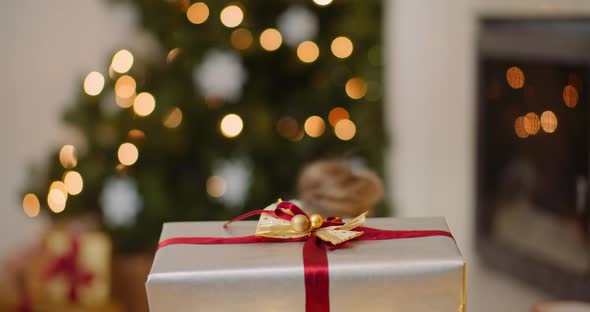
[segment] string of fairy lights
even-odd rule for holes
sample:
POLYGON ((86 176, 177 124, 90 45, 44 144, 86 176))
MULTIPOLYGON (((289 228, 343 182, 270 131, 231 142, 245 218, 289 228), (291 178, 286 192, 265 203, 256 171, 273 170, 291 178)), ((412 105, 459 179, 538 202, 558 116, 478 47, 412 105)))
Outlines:
MULTIPOLYGON (((552 134, 557 130, 558 124, 558 119, 555 113, 550 110, 546 110, 539 115, 534 112, 528 112, 521 116, 517 116, 514 122, 514 130, 517 137, 524 139, 537 134, 542 130, 548 134, 552 134)), ((578 87, 580 89, 581 82, 575 75, 571 75, 567 85, 563 87, 562 98, 565 106, 572 109, 577 106, 579 99, 578 87)), ((516 65, 507 69, 506 74, 506 80, 509 86, 514 89, 523 89, 526 80, 524 71, 516 65)))
MULTIPOLYGON (((154 112, 157 102, 155 97, 147 91, 138 92, 138 82, 128 73, 134 65, 134 57, 130 50, 122 49, 114 54, 108 70, 108 77, 115 80, 114 88, 115 102, 121 109, 132 109, 137 117, 146 117, 154 112)), ((48 208, 55 214, 64 211, 69 196, 75 196, 81 193, 84 185, 82 176, 74 170, 78 162, 77 149, 72 145, 64 145, 59 151, 59 160, 65 171, 61 180, 52 182, 46 199, 48 208)), ((290 116, 281 117, 276 124, 276 130, 279 135, 294 142, 299 141, 307 134, 311 138, 321 137, 328 127, 322 116, 314 115, 308 117, 301 127, 296 119, 290 116)), ((250 29, 239 27, 244 19, 244 10, 239 4, 233 3, 223 8, 219 14, 219 20, 225 27, 234 28, 230 37, 231 46, 239 51, 251 48, 255 43, 255 37, 250 29)), ((342 107, 336 107, 328 112, 327 120, 337 138, 346 141, 353 139, 357 131, 355 123, 351 120, 349 111, 342 107)), ((192 3, 188 0, 181 0, 181 4, 189 22, 196 25, 202 24, 209 20, 211 12, 205 2, 192 3)), ((220 134, 229 139, 238 137, 244 128, 244 122, 238 114, 230 113, 220 118, 219 127, 220 134)), ((117 149, 118 164, 115 168, 120 172, 138 161, 140 152, 137 146, 130 142, 122 142, 117 149)), ((267 28, 258 35, 259 47, 268 52, 277 51, 283 44, 283 37, 280 31, 274 28, 267 28)), ((295 50, 296 57, 304 64, 314 63, 320 56, 320 48, 316 42, 307 40, 298 44, 295 50)), ((105 76, 97 71, 92 71, 84 78, 83 89, 88 96, 97 96, 102 93, 105 87, 105 76)), ((347 36, 337 36, 331 41, 330 50, 333 56, 340 59, 346 59, 353 54, 354 44, 347 36)), ((361 77, 350 77, 344 87, 344 91, 350 99, 359 100, 367 95, 368 83, 361 77)), ((36 217, 40 212, 41 204, 37 194, 29 193, 23 197, 22 207, 27 216, 36 217)), ((220 197, 225 193, 226 181, 220 176, 210 176, 206 182, 206 191, 212 197, 220 197)), ((179 127, 183 118, 183 111, 178 107, 174 107, 163 115, 162 126, 172 129, 179 127)), ((128 132, 129 141, 134 141, 145 138, 145 134, 140 129, 133 129, 128 132)), ((166 63, 172 63, 181 52, 181 48, 172 48, 166 56, 166 63)), ((317 6, 328 6, 333 0, 312 0, 317 6)))

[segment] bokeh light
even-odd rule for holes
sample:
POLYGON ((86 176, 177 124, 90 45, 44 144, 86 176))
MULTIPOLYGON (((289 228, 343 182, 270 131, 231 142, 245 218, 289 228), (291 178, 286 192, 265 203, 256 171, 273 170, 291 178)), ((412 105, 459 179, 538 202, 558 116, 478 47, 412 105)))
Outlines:
POLYGON ((64 183, 60 181, 54 181, 50 186, 49 191, 47 197, 47 202, 49 207, 54 213, 58 213, 62 212, 65 208, 68 195, 66 187, 64 183))
POLYGON ((298 123, 293 117, 287 116, 279 119, 277 123, 277 131, 281 136, 286 138, 291 139, 295 138, 299 133, 300 131, 298 123))
POLYGON ((349 112, 345 109, 341 107, 337 107, 332 109, 329 113, 328 118, 329 123, 333 126, 334 126, 341 120, 350 118, 350 116, 349 112))
POLYGON ((168 1, 172 3, 177 2, 178 5, 181 11, 182 12, 186 12, 190 6, 191 2, 190 0, 170 0, 168 1))
POLYGON ((518 67, 514 66, 509 68, 506 72, 506 79, 509 85, 514 89, 519 89, 523 87, 525 82, 525 77, 524 72, 518 67))
POLYGON ((77 152, 76 148, 72 145, 64 145, 60 150, 59 155, 59 159, 62 166, 66 169, 70 169, 76 167, 78 161, 77 152))
POLYGON ((291 141, 296 142, 297 142, 303 139, 303 138, 305 134, 305 132, 303 128, 301 128, 295 137, 291 138, 291 141))
POLYGON ((523 116, 518 116, 520 117, 517 117, 514 123, 514 127, 515 133, 519 138, 527 138, 529 135, 525 129, 525 121, 523 116))
POLYGON ((305 132, 311 137, 318 137, 322 135, 324 133, 325 129, 325 123, 323 119, 321 117, 317 116, 311 116, 305 121, 304 126, 305 132))
POLYGON ((127 136, 130 140, 137 141, 143 140, 145 137, 145 133, 142 131, 138 129, 133 129, 129 131, 127 136))
POLYGON ((543 130, 547 133, 553 133, 556 131, 558 124, 558 120, 556 115, 551 111, 546 111, 541 114, 541 126, 543 130))
POLYGON ((167 55, 166 60, 166 61, 168 64, 173 62, 178 56, 180 54, 181 50, 180 48, 172 48, 167 55))
POLYGON ((268 28, 261 33, 259 40, 261 47, 267 51, 274 51, 278 49, 281 45, 282 43, 282 38, 281 33, 277 30, 273 28, 268 28))
MULTIPOLYGON (((128 75, 123 75, 117 79, 116 83, 114 88, 116 96, 123 99, 127 99, 133 97, 136 92, 136 82, 134 78, 128 75)), ((124 107, 123 108, 129 107, 131 105, 124 107)))
POLYGON ((206 184, 206 190, 208 194, 212 197, 216 198, 220 197, 224 195, 226 190, 226 184, 225 180, 221 177, 217 176, 212 176, 207 179, 206 184))
POLYGON ((24 196, 23 200, 22 205, 24 211, 27 216, 32 218, 37 216, 39 214, 40 210, 40 202, 38 198, 35 194, 29 193, 24 196))
POLYGON ((537 134, 540 129, 541 125, 540 124, 540 120, 537 114, 536 114, 532 112, 528 112, 524 117, 524 129, 529 135, 533 135, 537 134))
POLYGON ((208 18, 209 14, 209 9, 207 5, 205 3, 201 2, 196 2, 189 7, 186 12, 187 19, 192 23, 195 24, 201 24, 205 22, 208 18))
POLYGON ((233 47, 240 50, 245 50, 249 48, 252 44, 253 40, 253 37, 251 33, 248 29, 242 28, 238 28, 240 29, 237 29, 232 32, 230 40, 233 47))
POLYGON ((570 108, 573 108, 578 104, 579 96, 577 89, 573 86, 572 85, 568 85, 564 87, 563 92, 563 99, 566 106, 570 108))
POLYGON ((346 93, 350 98, 355 99, 359 99, 365 96, 367 92, 367 85, 364 79, 357 77, 348 80, 345 86, 345 89, 346 93))
POLYGON ((127 166, 133 165, 138 159, 139 153, 137 148, 134 144, 126 142, 126 143, 121 144, 118 150, 118 158, 120 163, 127 166))
POLYGON ((220 129, 222 133, 225 137, 232 138, 238 136, 242 132, 243 126, 243 122, 239 115, 233 114, 228 114, 221 119, 220 125, 220 129))
POLYGON ((168 128, 176 128, 181 124, 183 116, 182 112, 178 107, 174 107, 168 112, 163 121, 163 125, 168 128))
POLYGON ((99 94, 100 94, 104 87, 105 81, 104 77, 101 73, 94 71, 90 73, 89 73, 84 80, 83 86, 85 91, 88 95, 95 96, 99 94))
POLYGON ((334 0, 313 0, 314 3, 320 6, 326 6, 330 4, 334 0))
POLYGON ((297 48, 297 55, 300 60, 305 63, 311 63, 315 61, 319 56, 319 48, 316 43, 315 43, 311 41, 305 41, 301 43, 300 43, 298 47, 297 48))
POLYGON ((74 171, 68 171, 64 174, 63 181, 64 182, 67 192, 71 195, 78 195, 83 189, 83 181, 82 177, 78 172, 74 171))
POLYGON ((134 58, 131 52, 127 50, 123 49, 115 53, 112 59, 111 67, 115 72, 120 73, 124 73, 128 72, 131 68, 133 64, 134 60, 134 58))
POLYGON ((243 20, 244 15, 242 10, 241 9, 241 8, 236 5, 231 5, 226 7, 221 11, 220 15, 220 19, 223 25, 230 28, 237 27, 243 20))
POLYGON ((353 50, 353 44, 352 42, 349 38, 342 36, 334 39, 331 44, 331 50, 334 55, 339 58, 346 58, 350 56, 352 54, 353 50))
POLYGON ((156 103, 155 104, 155 99, 150 93, 146 92, 141 92, 143 93, 138 94, 135 99, 133 105, 133 109, 136 114, 143 117, 150 115, 154 111, 156 103))
POLYGON ((335 135, 341 140, 346 141, 350 140, 355 137, 356 131, 356 127, 354 123, 350 120, 348 119, 343 119, 339 121, 335 125, 334 129, 335 135))

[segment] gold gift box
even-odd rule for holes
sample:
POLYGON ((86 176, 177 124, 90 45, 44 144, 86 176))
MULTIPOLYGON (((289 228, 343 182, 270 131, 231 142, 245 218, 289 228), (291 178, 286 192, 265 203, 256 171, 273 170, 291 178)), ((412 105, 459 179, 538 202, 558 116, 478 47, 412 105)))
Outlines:
MULTIPOLYGON (((305 311, 305 291, 302 252, 303 242, 206 245, 169 245, 157 251, 146 285, 150 310, 154 312, 174 310, 179 312, 186 311, 305 311)), ((461 311, 465 310, 465 263, 453 239, 442 236, 372 241, 351 241, 351 247, 328 251, 330 307, 332 311, 402 311, 406 312, 461 311)), ((256 221, 245 221, 234 224, 228 229, 224 229, 221 222, 185 222, 164 224, 161 240, 177 237, 228 237, 252 235, 256 227, 256 221)), ((373 218, 367 220, 366 226, 388 230, 449 230, 443 218, 415 218, 411 219, 373 218)))
POLYGON ((75 236, 66 230, 55 229, 48 232, 44 240, 43 254, 37 259, 33 260, 27 273, 26 287, 34 306, 46 306, 45 311, 75 311, 82 308, 87 309, 105 309, 110 312, 113 308, 106 309, 111 302, 111 269, 112 247, 110 239, 104 232, 86 232, 75 236), (79 248, 77 259, 77 266, 84 272, 92 275, 90 282, 78 286, 78 302, 70 302, 68 295, 69 283, 62 272, 50 277, 45 276, 47 272, 55 261, 70 252, 73 239, 77 239, 79 248), (48 308, 53 306, 53 310, 48 308))

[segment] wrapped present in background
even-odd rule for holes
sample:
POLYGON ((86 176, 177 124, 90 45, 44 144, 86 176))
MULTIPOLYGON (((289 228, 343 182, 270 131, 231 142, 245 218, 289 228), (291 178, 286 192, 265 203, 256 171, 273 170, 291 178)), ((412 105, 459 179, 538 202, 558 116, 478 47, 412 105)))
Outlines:
POLYGON ((53 225, 48 231, 42 233, 40 242, 30 246, 25 246, 20 253, 15 253, 14 259, 8 259, 5 264, 6 274, 11 277, 0 290, 0 306, 2 310, 26 312, 43 311, 69 311, 73 312, 92 311, 122 312, 121 306, 114 303, 111 296, 112 244, 108 236, 103 232, 75 229, 80 223, 70 224, 53 225))
POLYGON ((41 271, 35 273, 36 278, 40 279, 37 284, 44 289, 40 293, 42 297, 32 299, 47 302, 63 304, 100 305, 108 303, 110 298, 111 256, 112 251, 111 240, 102 232, 90 232, 78 234, 73 234, 63 230, 54 230, 49 232, 45 239, 45 251, 42 263, 36 268, 41 271))

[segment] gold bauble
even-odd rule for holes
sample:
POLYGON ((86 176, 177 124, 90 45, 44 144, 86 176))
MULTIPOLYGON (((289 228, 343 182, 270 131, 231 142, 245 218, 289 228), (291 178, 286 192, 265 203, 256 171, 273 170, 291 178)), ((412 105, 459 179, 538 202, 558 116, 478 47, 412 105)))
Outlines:
POLYGON ((323 217, 322 219, 321 215, 315 213, 311 215, 310 215, 309 219, 311 224, 311 228, 314 229, 318 229, 322 226, 323 222, 323 217))
POLYGON ((293 228, 296 232, 304 232, 308 231, 310 222, 308 218, 304 215, 303 214, 300 214, 293 216, 291 220, 291 224, 293 228))

